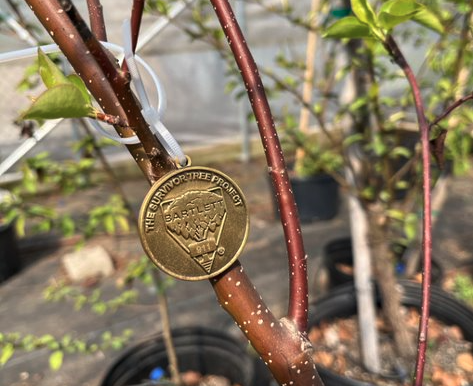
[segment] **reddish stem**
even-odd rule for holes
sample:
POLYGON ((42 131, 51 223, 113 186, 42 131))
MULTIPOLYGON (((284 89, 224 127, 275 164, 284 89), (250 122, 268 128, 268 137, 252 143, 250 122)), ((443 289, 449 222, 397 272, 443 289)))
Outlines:
MULTIPOLYGON (((131 36, 132 52, 135 53, 136 48, 139 35, 140 28, 143 14, 145 2, 144 0, 133 0, 133 4, 131 14, 131 22, 130 20, 131 28, 131 36)), ((128 72, 127 62, 123 60, 122 69, 124 72, 128 72)))
POLYGON ((410 85, 413 94, 415 107, 421 136, 423 171, 423 199, 424 203, 423 212, 423 249, 424 253, 423 260, 422 301, 421 312, 421 316, 419 324, 418 349, 415 373, 413 385, 418 386, 422 386, 426 355, 428 327, 429 323, 430 305, 431 261, 432 238, 431 237, 431 193, 430 188, 431 184, 430 163, 429 126, 425 115, 424 106, 419 86, 416 77, 392 36, 388 35, 385 42, 385 46, 393 59, 403 71, 410 85))
POLYGON ((135 52, 136 47, 139 35, 140 28, 144 9, 145 1, 143 0, 133 0, 133 3, 131 15, 132 47, 132 51, 135 52))
POLYGON ((103 8, 99 0, 87 0, 87 3, 91 28, 97 39, 101 41, 107 41, 106 27, 105 25, 103 13, 103 8))
POLYGON ((307 256, 304 249, 298 214, 293 195, 280 143, 261 79, 255 62, 250 52, 230 5, 227 0, 211 0, 222 27, 241 73, 254 114, 255 114, 267 161, 269 171, 274 185, 284 231, 289 262, 290 280, 288 318, 295 323, 299 331, 305 332, 307 328, 308 300, 307 267, 307 256))
POLYGON ((312 348, 304 333, 297 331, 289 320, 277 320, 267 307, 256 289, 249 280, 241 265, 237 262, 222 275, 210 280, 218 297, 220 304, 232 317, 271 371, 275 379, 281 385, 306 386, 323 386, 312 359, 312 348))
POLYGON ((461 105, 469 100, 473 100, 473 93, 461 98, 454 102, 450 105, 438 116, 430 123, 430 127, 437 125, 440 121, 444 119, 457 108, 461 106, 461 105))

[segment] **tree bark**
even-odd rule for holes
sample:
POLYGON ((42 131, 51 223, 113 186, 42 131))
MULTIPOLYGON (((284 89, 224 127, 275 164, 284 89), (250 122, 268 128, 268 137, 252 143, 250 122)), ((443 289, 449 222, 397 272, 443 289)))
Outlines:
POLYGON ((396 349, 400 357, 409 360, 415 358, 415 337, 405 327, 405 322, 401 310, 402 305, 400 287, 397 283, 394 266, 394 257, 389 245, 389 234, 387 220, 383 210, 379 208, 374 204, 368 208, 369 232, 369 239, 371 246, 375 275, 382 300, 382 307, 384 316, 389 325, 392 330, 395 343, 396 349))

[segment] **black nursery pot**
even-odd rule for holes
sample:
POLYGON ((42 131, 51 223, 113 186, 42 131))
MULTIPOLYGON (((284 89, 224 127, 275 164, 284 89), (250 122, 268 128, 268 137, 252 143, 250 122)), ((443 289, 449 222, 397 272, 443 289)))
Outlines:
MULTIPOLYGON (((444 291, 438 286, 432 285, 431 290, 431 300, 430 307, 431 315, 447 325, 456 325, 462 330, 464 338, 473 343, 473 310, 444 291)), ((309 326, 314 326, 318 325, 323 321, 329 321, 338 318, 346 318, 357 314, 356 291, 353 282, 340 286, 330 291, 327 295, 315 302, 314 306, 315 312, 310 315, 309 326)), ((322 366, 317 366, 319 373, 326 386, 374 386, 373 384, 352 379, 337 374, 322 366)), ((420 284, 401 279, 399 283, 403 288, 401 301, 404 306, 420 309, 421 305, 421 288, 420 284)), ((381 300, 378 292, 378 306, 381 307, 381 300)))
POLYGON ((19 250, 14 227, 14 223, 9 223, 0 225, 0 283, 6 280, 21 270, 21 264, 19 250))
MULTIPOLYGON (((255 360, 247 351, 245 345, 231 336, 219 330, 201 327, 177 328, 172 333, 180 372, 196 371, 204 375, 213 375, 224 376, 233 384, 239 384, 243 386, 264 385, 268 383, 253 383, 255 379, 255 360)), ((101 386, 119 386, 139 384, 150 379, 150 374, 153 369, 160 368, 166 371, 169 364, 162 335, 157 335, 130 348, 114 363, 103 379, 101 386)))
POLYGON ((299 215, 302 222, 310 222, 320 220, 329 220, 333 218, 337 215, 339 207, 339 185, 330 175, 322 174, 312 176, 303 178, 291 178, 291 182, 296 203, 297 203, 299 215))
MULTIPOLYGON (((329 282, 331 289, 342 284, 353 282, 354 278, 350 271, 353 269, 353 261, 352 242, 350 237, 346 237, 332 240, 324 246, 324 263, 329 275, 329 282), (340 269, 344 266, 351 269, 346 270, 340 269)), ((441 281, 443 274, 441 266, 434 260, 432 260, 432 283, 437 284, 441 281)), ((398 271, 399 276, 403 275, 402 269, 398 271)))

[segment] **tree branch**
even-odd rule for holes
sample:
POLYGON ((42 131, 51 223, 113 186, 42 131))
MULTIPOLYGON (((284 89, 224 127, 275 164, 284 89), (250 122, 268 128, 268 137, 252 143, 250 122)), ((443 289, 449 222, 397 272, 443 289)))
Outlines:
POLYGON ((424 110, 424 105, 417 80, 410 66, 392 36, 388 35, 385 40, 384 44, 389 53, 398 66, 402 69, 410 85, 413 96, 421 136, 423 171, 423 246, 424 258, 422 288, 422 304, 418 340, 418 349, 415 373, 413 384, 419 386, 423 385, 423 380, 427 343, 428 326, 430 310, 431 257, 432 241, 431 232, 432 228, 431 219, 431 193, 430 189, 431 183, 430 158, 429 127, 424 110))
POLYGON ((444 119, 456 109, 466 102, 473 99, 473 93, 470 94, 459 99, 454 102, 450 105, 438 116, 430 123, 429 127, 431 128, 436 125, 442 120, 444 119))
POLYGON ((237 262, 222 275, 210 280, 218 297, 220 304, 234 319, 236 323, 246 336, 268 367, 280 385, 307 386, 323 386, 312 359, 312 351, 311 346, 304 333, 297 330, 292 322, 284 319, 278 321, 267 307, 256 289, 249 280, 240 264, 237 262))
POLYGON ((283 226, 288 254, 290 277, 290 286, 288 314, 288 318, 295 323, 299 331, 305 332, 307 328, 308 303, 307 258, 304 248, 298 214, 288 176, 283 154, 262 82, 255 62, 251 54, 231 8, 227 0, 211 0, 243 78, 250 102, 256 118, 266 157, 269 171, 274 184, 283 226))
POLYGON ((58 45, 77 73, 85 82, 89 90, 106 113, 117 116, 128 123, 128 127, 114 126, 120 136, 127 137, 136 133, 142 144, 126 146, 139 166, 150 182, 154 182, 161 176, 175 168, 175 164, 155 137, 150 131, 148 126, 141 114, 140 107, 130 88, 129 80, 117 66, 116 61, 92 34, 70 0, 25 0, 29 5, 45 28, 58 45))
POLYGON ((131 19, 132 41, 132 49, 134 53, 135 51, 139 34, 145 3, 145 0, 133 0, 133 5, 131 15, 131 19))
POLYGON ((99 0, 87 0, 87 4, 91 29, 97 39, 101 41, 107 41, 107 36, 103 13, 103 8, 99 0))
MULTIPOLYGON (((133 4, 131 14, 131 22, 130 20, 131 28, 131 44, 132 52, 135 53, 136 48, 139 35, 140 28, 143 14, 145 2, 144 0, 133 0, 133 4)), ((124 72, 128 72, 128 69, 126 61, 123 61, 122 65, 122 69, 124 72)))

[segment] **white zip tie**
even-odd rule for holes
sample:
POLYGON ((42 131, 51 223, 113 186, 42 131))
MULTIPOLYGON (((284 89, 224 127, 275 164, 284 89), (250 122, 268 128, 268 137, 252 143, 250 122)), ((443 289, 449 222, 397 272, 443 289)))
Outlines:
MULTIPOLYGON (((174 138, 161 121, 166 107, 166 97, 164 89, 159 79, 152 69, 142 58, 137 55, 133 55, 131 48, 131 34, 129 21, 125 21, 123 28, 124 30, 124 40, 125 48, 115 44, 106 42, 101 42, 104 46, 117 54, 124 55, 132 77, 132 81, 137 91, 139 100, 143 108, 142 113, 145 120, 150 126, 150 129, 173 159, 177 159, 181 166, 186 166, 187 160, 182 149, 174 138), (151 106, 140 75, 137 66, 138 62, 147 72, 153 81, 158 97, 158 103, 156 107, 151 106)), ((45 54, 58 53, 62 52, 56 44, 49 44, 30 48, 2 53, 0 53, 0 63, 29 58, 37 56, 37 52, 39 47, 45 54)), ((111 133, 107 131, 95 120, 89 119, 94 128, 106 137, 125 145, 141 143, 136 135, 123 138, 111 133)))
MULTIPOLYGON (((145 120, 149 124, 152 131, 168 153, 173 159, 177 159, 178 163, 182 166, 186 165, 187 161, 186 157, 181 147, 169 131, 164 125, 161 120, 162 114, 150 105, 148 97, 144 87, 142 79, 138 69, 132 49, 131 32, 131 27, 129 19, 124 21, 122 28, 125 58, 132 81, 136 89, 141 104, 143 108, 141 111, 145 120)), ((149 71, 150 75, 153 76, 155 72, 149 71)), ((155 85, 160 83, 155 81, 155 85)), ((159 101, 163 100, 160 96, 159 101)), ((158 93, 160 88, 157 87, 158 93)))

